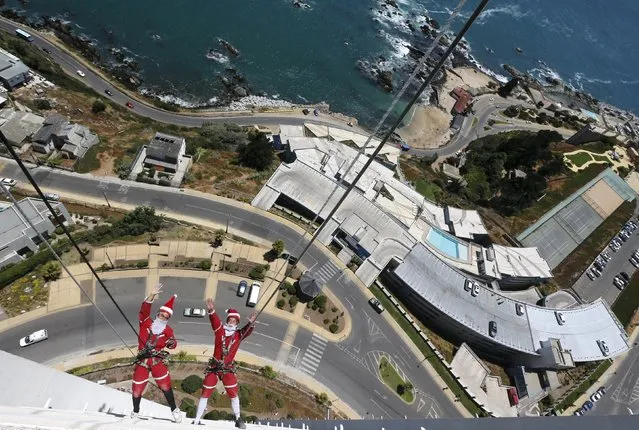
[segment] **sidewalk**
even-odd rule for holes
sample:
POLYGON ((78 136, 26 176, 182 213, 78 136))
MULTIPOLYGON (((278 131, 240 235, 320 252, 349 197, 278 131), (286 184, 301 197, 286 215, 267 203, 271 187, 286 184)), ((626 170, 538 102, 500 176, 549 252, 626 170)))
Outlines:
MULTIPOLYGON (((576 399, 573 406, 566 408, 561 415, 566 416, 572 415, 574 411, 580 409, 584 402, 589 399, 591 395, 595 393, 602 385, 605 386, 610 378, 615 374, 617 370, 623 363, 632 350, 631 348, 630 350, 613 360, 613 363, 590 388, 586 392, 576 399)), ((636 326, 629 338, 629 341, 632 345, 639 337, 639 326, 636 326)))
MULTIPOLYGON (((332 406, 350 419, 361 419, 362 417, 344 402, 340 400, 338 396, 328 388, 305 373, 297 369, 285 366, 279 363, 264 359, 255 355, 246 352, 240 349, 236 356, 237 361, 242 361, 252 365, 261 367, 268 365, 278 372, 285 375, 289 378, 294 380, 314 393, 326 393, 330 399, 337 399, 333 402, 332 406)), ((133 358, 128 349, 121 348, 97 354, 73 358, 56 363, 51 366, 56 369, 65 372, 72 369, 98 363, 117 358, 133 358)), ((200 344, 182 345, 171 355, 175 356, 178 352, 183 351, 190 355, 194 355, 198 362, 207 363, 211 355, 212 349, 212 345, 200 344)), ((135 346, 130 346, 135 351, 135 346)))

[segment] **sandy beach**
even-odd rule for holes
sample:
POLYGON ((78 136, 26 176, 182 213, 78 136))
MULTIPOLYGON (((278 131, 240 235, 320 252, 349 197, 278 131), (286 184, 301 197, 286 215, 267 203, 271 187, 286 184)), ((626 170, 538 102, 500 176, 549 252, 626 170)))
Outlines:
POLYGON ((485 87, 490 81, 494 81, 491 77, 474 68, 464 67, 446 71, 446 80, 439 94, 440 107, 416 105, 410 124, 398 130, 399 135, 412 147, 419 149, 433 149, 445 145, 450 139, 452 135, 450 125, 453 117, 450 113, 456 100, 449 94, 457 86, 476 88, 485 87))

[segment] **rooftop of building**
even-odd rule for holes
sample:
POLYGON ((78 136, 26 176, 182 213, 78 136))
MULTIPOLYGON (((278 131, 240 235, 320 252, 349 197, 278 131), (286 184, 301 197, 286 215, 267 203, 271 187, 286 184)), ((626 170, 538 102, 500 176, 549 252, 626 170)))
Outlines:
POLYGON ((163 161, 166 160, 177 160, 182 147, 185 143, 185 138, 174 136, 157 132, 156 133, 149 143, 147 150, 147 157, 154 159, 163 161))
MULTIPOLYGON (((23 235, 23 231, 30 228, 28 223, 22 216, 12 203, 4 206, 0 206, 0 247, 23 235)), ((33 224, 37 224, 42 220, 48 219, 48 210, 45 204, 41 200, 32 198, 24 198, 18 202, 19 207, 33 224)), ((63 203, 50 201, 50 203, 54 209, 63 203)))

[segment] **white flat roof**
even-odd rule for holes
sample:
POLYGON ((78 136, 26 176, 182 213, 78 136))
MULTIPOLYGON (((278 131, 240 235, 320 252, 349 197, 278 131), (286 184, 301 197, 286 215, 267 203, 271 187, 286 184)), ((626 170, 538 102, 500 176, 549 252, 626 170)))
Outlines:
POLYGON ((488 233, 484 225, 478 212, 474 210, 466 210, 449 206, 447 209, 450 222, 452 222, 454 227, 454 234, 459 237, 470 239, 472 239, 474 234, 481 235, 487 235, 488 233))
POLYGON ((554 276, 547 262, 539 253, 538 248, 534 247, 523 248, 509 247, 498 245, 493 245, 496 261, 500 272, 509 276, 518 277, 529 277, 550 278, 554 276))

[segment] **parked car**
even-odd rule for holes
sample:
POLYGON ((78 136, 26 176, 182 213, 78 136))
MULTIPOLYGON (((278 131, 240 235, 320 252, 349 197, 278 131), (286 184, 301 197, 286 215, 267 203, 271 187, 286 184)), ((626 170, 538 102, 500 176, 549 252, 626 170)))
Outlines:
POLYGON ((79 70, 78 69, 76 73, 81 77, 85 77, 86 75, 83 71, 79 70))
POLYGON ((28 346, 48 339, 48 333, 46 329, 42 329, 20 339, 19 344, 22 347, 28 346))
POLYGON ((583 405, 583 409, 586 409, 588 411, 592 409, 594 405, 593 404, 591 401, 587 400, 583 405))
POLYGON ((619 276, 625 280, 627 283, 630 279, 630 275, 629 277, 628 273, 621 271, 623 272, 620 272, 619 276))
POLYGON ((60 196, 58 194, 54 193, 44 193, 45 200, 46 199, 52 201, 58 201, 60 200, 60 196))
POLYGON ((206 314, 206 310, 201 308, 185 308, 183 314, 183 316, 188 317, 204 317, 206 314))
POLYGON ((248 285, 246 281, 245 280, 241 280, 238 285, 236 295, 239 297, 243 297, 245 294, 248 287, 248 285))
POLYGON ((288 263, 293 265, 297 263, 298 262, 298 258, 289 254, 290 253, 282 253, 279 257, 288 261, 288 263))
POLYGON ((598 277, 601 276, 601 270, 600 270, 597 268, 593 266, 591 269, 594 274, 598 277))
POLYGON ((639 259, 637 257, 633 256, 630 259, 631 264, 636 268, 639 268, 639 259))
POLYGON ((593 403, 595 403, 603 397, 599 392, 594 392, 590 397, 590 401, 593 403))
POLYGON ((135 108, 134 107, 132 103, 130 102, 126 102, 126 106, 131 109, 135 108))
POLYGON ((13 186, 17 185, 17 181, 14 179, 2 177, 0 177, 0 181, 2 184, 3 185, 8 188, 15 187, 13 186))
POLYGON ((489 335, 494 338, 496 336, 497 332, 497 324, 495 321, 491 320, 489 323, 489 335))
POLYGON ((603 396, 606 392, 606 390, 604 386, 602 386, 596 391, 602 394, 603 396))
POLYGON ((556 319, 559 325, 561 325, 565 324, 565 319, 562 313, 560 312, 555 312, 556 319))
POLYGON ((590 269, 586 271, 586 274, 591 281, 594 281, 595 277, 595 276, 590 269))
POLYGON ((522 316, 524 313, 524 308, 523 304, 519 303, 516 303, 515 306, 517 315, 520 316, 522 316))
POLYGON ((384 308, 381 304, 378 299, 374 298, 369 299, 369 303, 378 314, 381 314, 383 311, 384 313, 384 308))
POLYGON ((583 416, 583 414, 581 410, 581 409, 574 411, 573 414, 575 416, 583 416))
POLYGON ((465 279, 464 286, 464 290, 469 292, 470 291, 472 290, 473 282, 471 280, 467 279, 465 279))
POLYGON ((607 356, 609 353, 609 348, 605 342, 606 341, 601 340, 597 340, 597 343, 604 356, 607 356))
POLYGON ((606 252, 604 252, 606 251, 602 252, 602 254, 601 254, 606 261, 610 261, 611 259, 610 255, 606 252))
POLYGON ((106 95, 107 94, 109 96, 113 96, 113 94, 109 89, 105 89, 104 91, 106 95))
POLYGON ((622 280, 617 277, 616 276, 613 280, 613 284, 618 288, 621 290, 622 290, 625 288, 625 284, 622 280))

